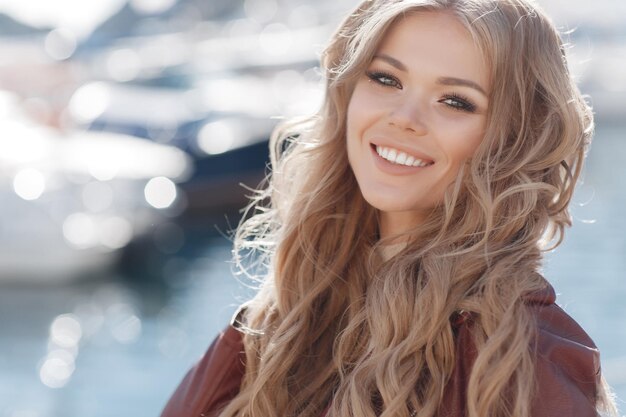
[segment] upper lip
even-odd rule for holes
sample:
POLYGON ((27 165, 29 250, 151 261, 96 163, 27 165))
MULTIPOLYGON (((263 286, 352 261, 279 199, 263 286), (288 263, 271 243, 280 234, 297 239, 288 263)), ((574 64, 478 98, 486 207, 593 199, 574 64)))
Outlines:
POLYGON ((434 159, 426 154, 422 152, 405 146, 400 144, 396 144, 382 139, 378 140, 375 139, 370 142, 374 147, 379 146, 387 148, 393 148, 412 156, 425 162, 434 163, 434 159))

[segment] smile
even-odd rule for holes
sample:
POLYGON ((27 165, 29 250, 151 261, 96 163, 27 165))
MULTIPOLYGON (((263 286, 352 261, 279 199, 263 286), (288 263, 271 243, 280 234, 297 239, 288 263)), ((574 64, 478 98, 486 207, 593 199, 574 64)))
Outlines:
POLYGON ((383 158, 390 162, 395 164, 413 167, 425 167, 433 164, 431 162, 422 160, 399 150, 392 148, 384 147, 377 145, 376 148, 376 152, 383 158))

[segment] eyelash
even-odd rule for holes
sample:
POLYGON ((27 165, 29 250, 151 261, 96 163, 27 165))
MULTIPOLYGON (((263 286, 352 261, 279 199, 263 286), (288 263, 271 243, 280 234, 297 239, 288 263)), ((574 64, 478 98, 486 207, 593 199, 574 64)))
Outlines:
POLYGON ((383 86, 394 87, 401 86, 400 82, 392 75, 385 72, 375 71, 371 72, 366 73, 369 79, 383 86), (382 81, 383 79, 387 79, 387 82, 382 81))
MULTIPOLYGON (((468 97, 455 93, 443 94, 443 98, 438 101, 445 104, 449 107, 454 110, 471 113, 475 112, 477 107, 468 97)), ((371 72, 366 72, 366 74, 369 79, 383 87, 393 87, 402 89, 402 86, 397 78, 388 73, 379 71, 373 71, 371 72)))
POLYGON ((460 95, 456 93, 452 93, 450 94, 446 94, 441 102, 451 101, 454 103, 445 103, 449 106, 456 110, 469 112, 470 113, 474 113, 476 110, 476 105, 468 98, 464 96, 460 95))

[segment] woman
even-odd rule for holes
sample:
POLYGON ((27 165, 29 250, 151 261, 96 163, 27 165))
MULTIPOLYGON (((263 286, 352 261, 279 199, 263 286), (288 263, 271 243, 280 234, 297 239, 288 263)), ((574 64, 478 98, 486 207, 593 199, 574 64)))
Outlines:
POLYGON ((569 75, 562 42, 547 16, 526 0, 365 0, 343 23, 325 51, 322 64, 327 78, 325 103, 315 117, 285 126, 272 137, 272 178, 256 200, 257 211, 240 226, 235 243, 237 254, 260 249, 266 256, 267 271, 259 291, 181 383, 162 416, 250 417, 289 416, 315 417, 502 416, 594 416, 615 411, 600 373, 598 351, 586 333, 555 304, 554 290, 538 272, 545 247, 558 245, 569 222, 568 207, 593 130, 592 114, 569 75))

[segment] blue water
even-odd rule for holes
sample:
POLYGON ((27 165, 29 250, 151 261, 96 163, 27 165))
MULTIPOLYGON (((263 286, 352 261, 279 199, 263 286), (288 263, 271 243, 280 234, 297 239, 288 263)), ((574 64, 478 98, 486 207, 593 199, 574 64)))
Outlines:
POLYGON ((620 410, 625 411, 626 389, 626 217, 626 164, 622 161, 626 153, 626 129, 622 126, 600 124, 588 159, 584 183, 577 189, 572 210, 574 224, 562 246, 547 256, 545 272, 559 294, 558 301, 588 332, 601 350, 603 371, 619 398, 620 410))
POLYGON ((229 264, 225 262, 229 255, 228 243, 223 239, 196 250, 193 259, 173 258, 169 267, 176 270, 165 287, 158 283, 136 283, 118 277, 58 287, 21 287, 13 285, 0 289, 0 417, 20 417, 157 416, 174 387, 190 364, 197 359, 218 331, 228 322, 237 302, 236 295, 246 293, 232 277, 229 264), (50 325, 57 316, 70 313, 85 323, 75 362, 75 371, 65 386, 58 388, 49 388, 40 380, 39 369, 50 347, 50 325), (133 324, 136 316, 141 322, 140 332, 133 324))
MULTIPOLYGON (((188 368, 202 353, 219 330, 226 325, 237 304, 251 292, 233 278, 229 261, 230 249, 227 239, 217 238, 196 246, 183 256, 171 258, 166 266, 169 273, 166 282, 141 281, 115 276, 60 286, 0 285, 0 417, 97 417, 122 416, 145 417, 157 416, 173 390, 188 368), (51 323, 60 316, 82 324, 78 342, 68 349, 74 359, 74 370, 61 388, 50 388, 43 383, 40 371, 45 358, 59 348, 59 341, 51 337, 51 323)), ((625 190, 626 166, 621 159, 626 155, 625 127, 600 125, 588 163, 585 181, 575 196, 574 225, 562 246, 548 255, 544 273, 553 283, 559 294, 559 302, 592 336, 601 350, 604 373, 620 398, 626 398, 626 301, 625 259, 626 251, 625 190)), ((76 336, 70 326, 56 336, 64 343, 76 336)))

